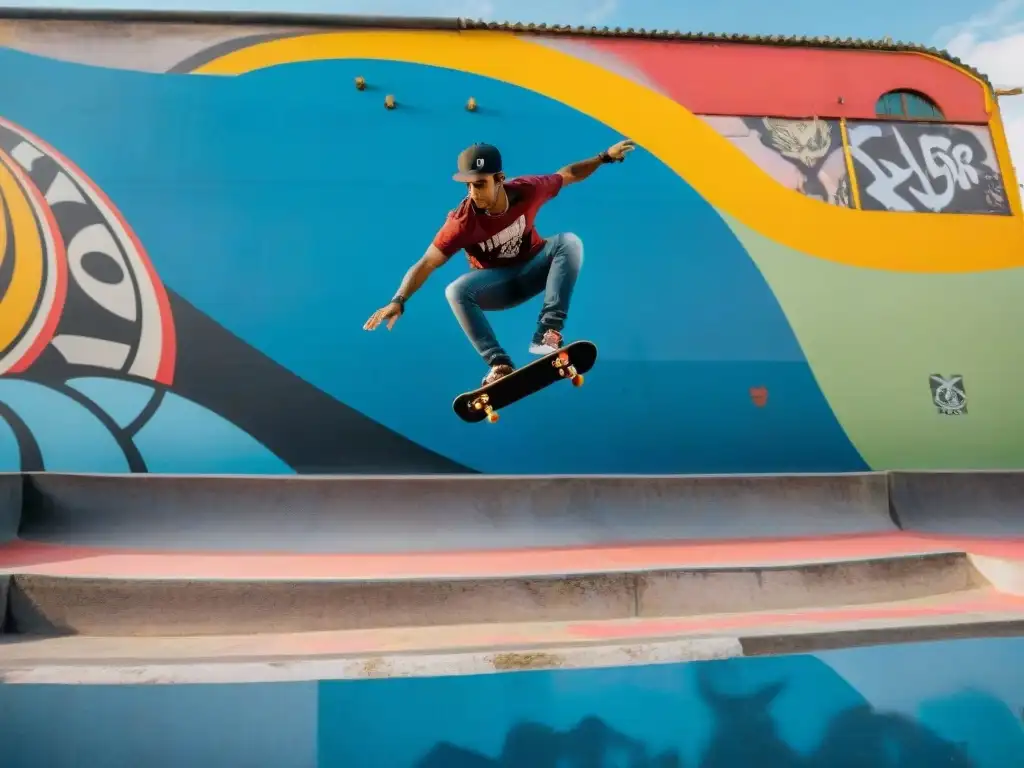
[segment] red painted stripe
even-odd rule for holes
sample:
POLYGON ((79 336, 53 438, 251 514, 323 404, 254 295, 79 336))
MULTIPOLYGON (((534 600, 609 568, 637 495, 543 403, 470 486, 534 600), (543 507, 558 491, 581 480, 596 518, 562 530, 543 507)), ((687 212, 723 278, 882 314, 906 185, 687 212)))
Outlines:
MULTIPOLYGON (((887 607, 875 608, 861 606, 677 619, 629 619, 602 621, 525 623, 519 624, 442 626, 425 628, 387 628, 255 636, 231 639, 230 661, 254 655, 351 655, 414 652, 447 652, 485 648, 491 650, 504 647, 521 649, 537 645, 649 641, 693 635, 744 636, 744 630, 756 629, 765 636, 784 634, 791 630, 840 631, 863 620, 883 622, 888 626, 912 626, 916 621, 961 616, 966 613, 999 614, 1001 619, 1013 617, 1024 609, 1024 600, 991 593, 982 597, 943 599, 930 608, 887 607)), ((214 655, 220 650, 206 645, 219 640, 206 637, 175 644, 178 661, 214 655)), ((121 651, 121 657, 132 655, 130 651, 121 651)))
POLYGON ((776 625, 779 631, 809 623, 828 624, 869 621, 883 621, 895 624, 920 619, 962 616, 967 613, 1024 613, 1024 598, 992 593, 980 599, 956 600, 932 606, 895 606, 889 607, 861 606, 781 612, 763 612, 676 619, 633 620, 629 625, 619 624, 613 625, 596 622, 575 624, 567 628, 569 633, 579 638, 607 640, 619 638, 653 637, 703 631, 731 631, 776 625))
POLYGON ((632 65, 688 110, 700 114, 755 116, 874 118, 877 99, 894 88, 917 90, 934 99, 950 122, 988 124, 983 87, 967 74, 939 60, 913 53, 785 47, 780 46, 615 39, 592 39, 587 45, 632 65))
POLYGON ((878 558, 955 551, 1024 560, 1024 541, 941 537, 898 533, 811 539, 683 542, 586 548, 371 554, 320 554, 145 551, 109 548, 73 547, 16 540, 0 547, 0 568, 10 572, 82 577, 278 579, 444 577, 495 577, 527 574, 572 573, 669 568, 727 567, 878 558))
MULTIPOLYGON (((68 269, 64 238, 57 225, 53 210, 45 198, 42 192, 14 159, 4 152, 0 151, 4 164, 18 180, 22 187, 33 199, 36 209, 42 213, 44 221, 38 222, 39 226, 47 229, 53 240, 53 254, 47 253, 45 246, 45 237, 43 233, 39 233, 43 243, 43 251, 42 258, 47 262, 52 256, 56 273, 51 277, 55 282, 54 297, 45 322, 31 346, 14 365, 10 366, 10 373, 22 373, 30 368, 50 343, 55 333, 62 315, 67 295, 68 269)), ((48 265, 43 265, 44 275, 49 277, 46 271, 48 265)))

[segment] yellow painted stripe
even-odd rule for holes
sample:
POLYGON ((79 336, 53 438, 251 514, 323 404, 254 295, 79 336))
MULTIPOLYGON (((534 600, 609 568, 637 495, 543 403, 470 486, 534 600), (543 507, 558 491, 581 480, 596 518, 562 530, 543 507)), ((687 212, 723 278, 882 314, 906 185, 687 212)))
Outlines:
MULTIPOLYGON (((0 195, 0 267, 2 267, 5 259, 8 258, 7 252, 9 239, 12 235, 8 230, 6 219, 4 212, 7 206, 6 200, 0 195)), ((2 307, 2 296, 0 296, 0 307, 2 307)))
POLYGON ((849 149, 849 138, 847 126, 845 118, 840 119, 840 128, 844 157, 847 169, 854 208, 858 209, 862 208, 859 188, 854 165, 852 155, 849 149))
POLYGON ((637 142, 691 184, 711 204, 773 240, 811 256, 862 268, 931 273, 970 272, 1024 266, 1024 229, 1017 217, 859 211, 827 204, 781 186, 705 122, 669 98, 602 67, 508 32, 408 32, 391 30, 333 32, 270 41, 230 53, 195 70, 201 74, 237 75, 285 63, 335 59, 387 60, 435 66, 488 77, 537 92, 588 115, 637 142))
MULTIPOLYGON (((1001 172, 1003 184, 1012 210, 1015 216, 1019 217, 1023 215, 1022 201, 1017 177, 1009 151, 1009 146, 1002 119, 1000 110, 997 106, 992 112, 990 119, 990 129, 994 148, 1001 172)), ((1024 227, 1024 218, 1018 218, 1018 223, 1024 227)))
POLYGON ((6 203, 11 221, 11 231, 5 234, 14 240, 16 249, 12 279, 0 305, 0 350, 7 348, 30 322, 37 299, 42 288, 44 264, 44 248, 30 203, 8 164, 14 162, 7 156, 0 152, 0 194, 6 203))

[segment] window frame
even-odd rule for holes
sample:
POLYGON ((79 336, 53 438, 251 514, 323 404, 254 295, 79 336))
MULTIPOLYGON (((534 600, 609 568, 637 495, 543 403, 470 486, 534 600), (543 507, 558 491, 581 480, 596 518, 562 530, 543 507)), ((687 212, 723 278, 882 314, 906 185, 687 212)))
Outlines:
POLYGON ((907 121, 940 122, 947 122, 943 111, 936 101, 924 93, 911 89, 896 88, 885 92, 877 98, 875 106, 875 115, 877 119, 883 119, 907 121), (908 96, 915 97, 931 107, 939 115, 921 116, 911 115, 908 106, 908 96), (882 100, 892 96, 899 96, 901 110, 899 114, 889 114, 878 112, 882 100))

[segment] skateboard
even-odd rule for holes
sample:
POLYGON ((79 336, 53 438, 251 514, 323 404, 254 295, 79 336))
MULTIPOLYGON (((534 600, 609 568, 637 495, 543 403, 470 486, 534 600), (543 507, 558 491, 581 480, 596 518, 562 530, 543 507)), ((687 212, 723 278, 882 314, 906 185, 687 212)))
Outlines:
POLYGON ((453 409, 460 418, 469 423, 476 423, 487 419, 490 423, 497 422, 499 410, 543 389, 559 380, 568 379, 575 387, 583 384, 584 374, 592 369, 597 359, 597 346, 588 341, 575 341, 529 363, 493 383, 459 395, 453 402, 453 409))

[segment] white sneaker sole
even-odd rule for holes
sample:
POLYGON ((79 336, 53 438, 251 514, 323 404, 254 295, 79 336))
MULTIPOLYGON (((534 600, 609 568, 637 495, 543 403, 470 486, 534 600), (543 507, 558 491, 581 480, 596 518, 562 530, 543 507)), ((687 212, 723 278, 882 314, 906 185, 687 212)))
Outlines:
POLYGON ((532 343, 529 348, 529 353, 536 355, 546 355, 555 352, 557 348, 544 344, 538 344, 532 343))

